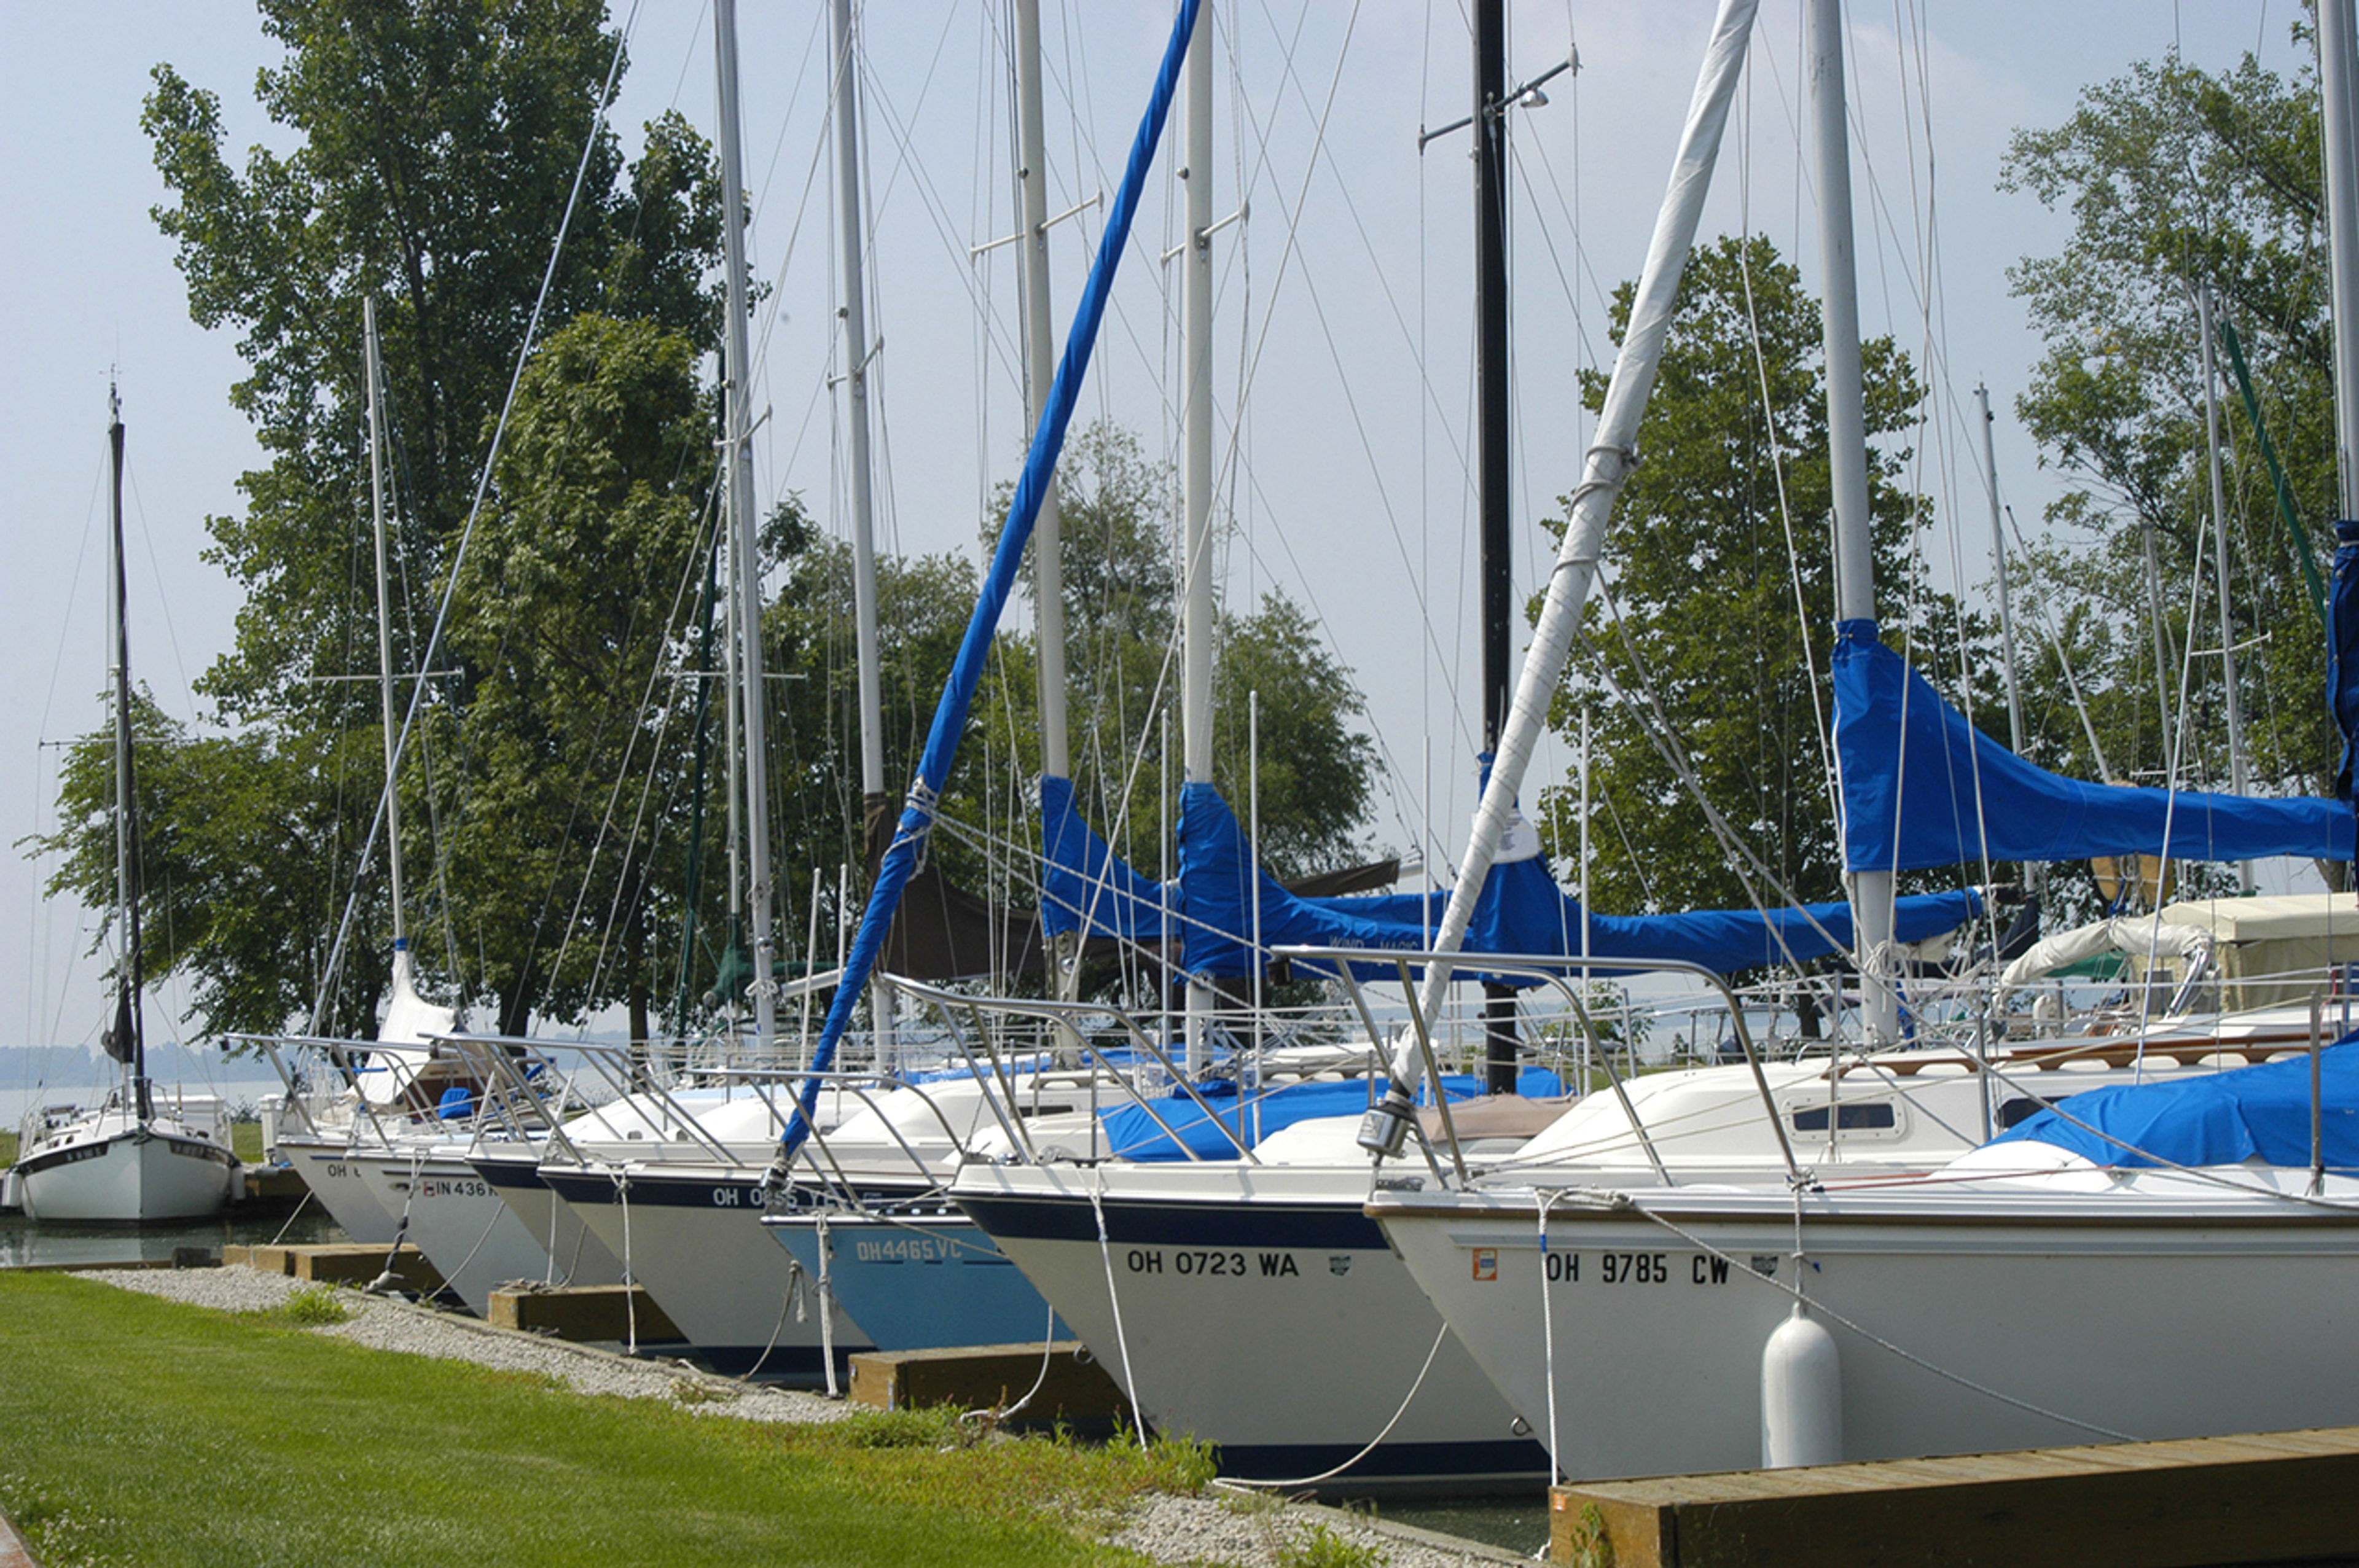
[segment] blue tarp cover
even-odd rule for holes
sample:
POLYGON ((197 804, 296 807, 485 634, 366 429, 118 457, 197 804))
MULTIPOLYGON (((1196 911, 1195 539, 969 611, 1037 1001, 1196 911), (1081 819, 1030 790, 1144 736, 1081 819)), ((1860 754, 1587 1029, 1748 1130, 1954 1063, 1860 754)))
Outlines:
POLYGON ((1163 940, 1163 888, 1117 857, 1078 811, 1072 780, 1044 774, 1038 780, 1043 847, 1041 914, 1044 925, 1053 935, 1062 935, 1088 926, 1087 935, 1154 945, 1163 940))
POLYGON ((2336 779, 2337 798, 2359 809, 2359 521, 2342 519, 2335 524, 2338 545, 2332 564, 2328 656, 2329 705, 2344 741, 2336 779))
POLYGON ((2146 854, 2217 861, 2288 855, 2343 860, 2353 859, 2354 815, 2339 802, 2309 798, 2272 799, 2104 785, 2062 777, 2024 761, 1970 724, 1895 653, 1881 644, 1875 622, 1854 621, 1841 624, 1833 657, 1837 740, 1845 803, 1844 853, 1852 871, 1897 871, 2146 854))
MULTIPOLYGON (((1155 1112, 1178 1133, 1185 1153, 1139 1104, 1129 1102, 1103 1113, 1100 1122, 1113 1155, 1136 1162, 1236 1159, 1238 1140, 1249 1147, 1269 1135, 1306 1119, 1360 1115, 1385 1089, 1381 1079, 1373 1087, 1365 1081, 1313 1081, 1291 1085, 1259 1098, 1257 1109, 1238 1098, 1234 1083, 1217 1083, 1198 1087, 1219 1118, 1217 1125, 1185 1092, 1175 1089, 1154 1102, 1155 1112)), ((1518 1077, 1517 1093, 1531 1098, 1556 1098, 1564 1092, 1560 1079, 1545 1069, 1527 1067, 1518 1077)), ((1453 1104, 1483 1094, 1482 1080, 1469 1075, 1452 1075, 1444 1079, 1447 1095, 1453 1104)), ((1417 1097, 1419 1104, 1430 1103, 1430 1087, 1420 1083, 1417 1097)))
MULTIPOLYGON (((1639 916, 1588 915, 1588 953, 1600 958, 1672 959, 1695 963, 1723 974, 1776 963, 1799 962, 1850 948, 1854 937, 1850 906, 1832 903, 1768 911, 1703 911, 1639 916)), ((1249 974, 1255 871, 1235 815, 1211 784, 1189 784, 1182 788, 1181 899, 1184 967, 1192 974, 1249 974)), ((1381 952, 1423 949, 1441 923, 1449 892, 1320 899, 1293 896, 1265 871, 1259 874, 1262 946, 1346 946, 1381 952)), ((1466 954, 1574 955, 1582 951, 1582 907, 1556 883, 1544 860, 1536 858, 1493 867, 1462 946, 1466 954)), ((1958 927, 1977 916, 1981 895, 1963 890, 1896 901, 1897 939, 1913 942, 1958 927)), ((1390 966, 1359 966, 1371 977, 1390 974, 1390 966)))
MULTIPOLYGON (((2039 1111, 1993 1141, 1993 1144, 2032 1140, 2070 1151, 2104 1167, 2234 1165, 2256 1157, 2274 1166, 2307 1167, 2311 1160, 2310 1064, 2306 1054, 2245 1068, 2178 1080, 2097 1089, 2073 1096, 2060 1107, 2074 1119, 2069 1122, 2056 1108, 2039 1111)), ((2359 1166, 2359 1031, 2321 1052, 2322 1135, 2326 1163, 2338 1168, 2359 1166)))

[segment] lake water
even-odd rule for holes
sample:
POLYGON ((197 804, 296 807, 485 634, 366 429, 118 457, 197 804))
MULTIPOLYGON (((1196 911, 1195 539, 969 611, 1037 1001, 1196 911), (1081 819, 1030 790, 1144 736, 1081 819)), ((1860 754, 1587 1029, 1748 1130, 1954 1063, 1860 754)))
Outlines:
POLYGON ((266 1245, 282 1238, 288 1245, 342 1243, 350 1238, 314 1204, 291 1216, 283 1213, 156 1226, 36 1225, 21 1214, 0 1215, 0 1268, 36 1265, 76 1265, 168 1260, 178 1247, 195 1247, 217 1253, 226 1245, 266 1245))

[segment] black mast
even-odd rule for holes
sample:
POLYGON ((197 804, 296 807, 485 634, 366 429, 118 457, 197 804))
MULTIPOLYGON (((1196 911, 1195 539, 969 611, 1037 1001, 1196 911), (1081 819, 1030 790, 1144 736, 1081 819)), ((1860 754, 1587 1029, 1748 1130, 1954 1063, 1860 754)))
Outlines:
MULTIPOLYGON (((1475 144, 1478 416, 1477 462, 1483 663, 1484 753, 1495 757, 1506 720, 1512 676, 1510 655, 1513 608, 1509 512, 1509 411, 1506 162, 1506 107, 1505 0, 1476 0, 1474 14, 1475 75, 1473 127, 1475 144)), ((1492 1094, 1512 1093, 1516 1084, 1516 989, 1484 984, 1486 1088, 1492 1094)))
POLYGON ((150 1093, 145 1065, 140 996, 144 987, 139 877, 140 846, 136 814, 127 633, 127 591, 122 500, 125 429, 120 417, 118 394, 110 387, 111 502, 114 585, 116 776, 119 899, 123 902, 126 940, 125 962, 118 970, 115 1024, 108 1044, 109 1053, 126 1065, 135 1092, 136 1113, 143 1124, 151 1117, 150 1093))

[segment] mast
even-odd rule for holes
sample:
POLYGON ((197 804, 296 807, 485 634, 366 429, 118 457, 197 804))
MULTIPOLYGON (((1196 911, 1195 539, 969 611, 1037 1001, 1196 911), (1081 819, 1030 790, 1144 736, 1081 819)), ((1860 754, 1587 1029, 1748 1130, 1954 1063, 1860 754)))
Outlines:
MULTIPOLYGON (((1212 86, 1211 12, 1208 5, 1197 15, 1187 54, 1187 118, 1184 168, 1186 241, 1182 248, 1183 491, 1185 519, 1182 547, 1183 622, 1182 743, 1184 784, 1210 784, 1212 776, 1212 599, 1211 535, 1212 418, 1211 382, 1212 86)), ((1192 1076, 1211 1065, 1209 1024, 1214 999, 1209 982, 1191 973, 1186 984, 1186 1063, 1192 1076)))
POLYGON ((2354 103, 2354 73, 2359 73, 2359 59, 2354 59, 2354 28, 2350 0, 2322 0, 2317 8, 2325 154, 2333 334, 2335 411, 2339 475, 2339 518, 2359 519, 2359 150, 2353 139, 2359 132, 2359 104, 2354 103))
MULTIPOLYGON (((1722 0, 1615 363, 1556 562, 1549 576, 1543 612, 1518 675, 1507 719, 1434 947, 1445 953, 1459 949, 1549 710, 1596 571, 1604 529, 1620 488, 1636 463, 1636 435, 1654 381, 1729 107, 1745 59, 1757 0, 1722 0)), ((1415 1042, 1408 1038, 1396 1054, 1386 1107, 1407 1115, 1408 1088, 1419 1074, 1415 1042)), ((1451 979, 1451 964, 1438 961, 1428 968, 1419 998, 1422 1014, 1433 1018, 1451 979)))
MULTIPOLYGON (((1820 193, 1820 240, 1825 276, 1822 314, 1836 570, 1837 622, 1875 620, 1861 357, 1854 256, 1849 153, 1844 103, 1843 22, 1839 0, 1810 0, 1806 26, 1815 171, 1820 193)), ((1898 1037, 1898 1005, 1887 968, 1892 930, 1893 877, 1888 871, 1859 871, 1850 877, 1866 1033, 1870 1045, 1889 1044, 1898 1037)))
POLYGON ((124 1064, 140 1123, 150 1119, 152 1108, 145 1065, 142 999, 144 984, 139 875, 140 843, 135 807, 136 785, 127 638, 127 588, 122 499, 125 436, 117 389, 110 384, 110 501, 114 579, 112 613, 114 656, 115 823, 117 893, 125 946, 117 971, 116 1015, 108 1052, 124 1064))
MULTIPOLYGON (((1995 453, 1993 416, 1986 384, 1978 384, 1975 393, 1982 421, 1984 456, 1993 540, 2003 661, 2008 708, 2010 750, 2020 757, 2025 742, 2017 660, 2010 603, 2010 584, 1995 453)), ((2026 864, 2027 881, 2036 888, 2043 878, 2044 868, 2036 864, 2026 864)))
MULTIPOLYGON (((851 0, 832 0, 830 23, 837 71, 833 94, 843 290, 840 312, 844 327, 852 532, 864 827, 892 808, 884 773, 881 712, 881 675, 874 538, 870 435, 866 382, 870 348, 864 319, 864 289, 859 176, 857 83, 851 0)), ((895 1065, 893 994, 880 973, 870 997, 877 1068, 889 1073, 895 1065)))
POLYGON ((373 296, 364 296, 364 365, 369 441, 381 714, 385 759, 384 793, 386 821, 393 940, 394 987, 397 994, 409 984, 410 957, 406 929, 399 799, 397 790, 398 730, 393 684, 387 567, 388 551, 382 457, 381 368, 373 296))
MULTIPOLYGON (((1509 520, 1509 352, 1506 240, 1506 139, 1507 135, 1505 0, 1479 0, 1474 8, 1474 76, 1472 125, 1474 145, 1478 414, 1477 457, 1484 746, 1485 758, 1495 756, 1506 719, 1511 681, 1512 558, 1509 520)), ((1486 1092, 1512 1094, 1516 1082, 1516 989, 1507 985, 1484 984, 1486 1092)))
MULTIPOLYGON (((2247 795, 2249 784, 2230 598, 2223 474, 2221 451, 2217 369, 2210 287, 2206 283, 2196 289, 2203 356, 2208 467, 2213 524, 2214 569, 2233 793, 2241 797, 2247 795)), ((2237 862, 2241 892, 2249 894, 2256 889, 2253 867, 2249 860, 2237 862)))
POLYGON ((746 901, 752 951, 756 1056, 766 1058, 775 1040, 777 991, 771 916, 772 891, 767 809, 765 706, 757 553, 749 426, 750 373, 747 340, 747 287, 744 245, 744 188, 741 165, 734 0, 715 0, 715 35, 724 211, 724 262, 726 276, 725 403, 726 503, 733 546, 744 767, 744 833, 746 901))
MULTIPOLYGON (((1026 337, 1026 404, 1027 429, 1038 425, 1055 370, 1048 256, 1044 96, 1040 59, 1038 0, 1016 0, 1015 37, 1021 299, 1026 337)), ((1068 739, 1065 609, 1062 599, 1061 534, 1059 490, 1052 475, 1043 495, 1032 545, 1038 730, 1042 774, 1069 779, 1072 776, 1068 739)), ((1078 933, 1061 933, 1047 939, 1057 996, 1070 1000, 1078 993, 1078 933)))
MULTIPOLYGON (((1026 335, 1026 402, 1027 427, 1038 426, 1055 372, 1048 254, 1043 89, 1040 59, 1038 0, 1016 0, 1016 49, 1021 293, 1026 335)), ((1043 773, 1070 779, 1059 492, 1052 478, 1043 496, 1032 545, 1038 657, 1039 738, 1043 773)))

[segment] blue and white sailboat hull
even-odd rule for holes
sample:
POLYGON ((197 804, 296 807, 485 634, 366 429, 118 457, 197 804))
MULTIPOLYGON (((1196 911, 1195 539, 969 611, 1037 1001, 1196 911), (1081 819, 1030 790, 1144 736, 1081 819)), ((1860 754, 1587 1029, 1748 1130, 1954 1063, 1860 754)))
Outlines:
POLYGON ((832 1292, 883 1351, 897 1351, 1024 1343, 1074 1337, 1030 1281, 983 1229, 949 1204, 934 1204, 886 1213, 776 1213, 765 1217, 765 1229, 816 1280, 824 1269, 832 1292))

